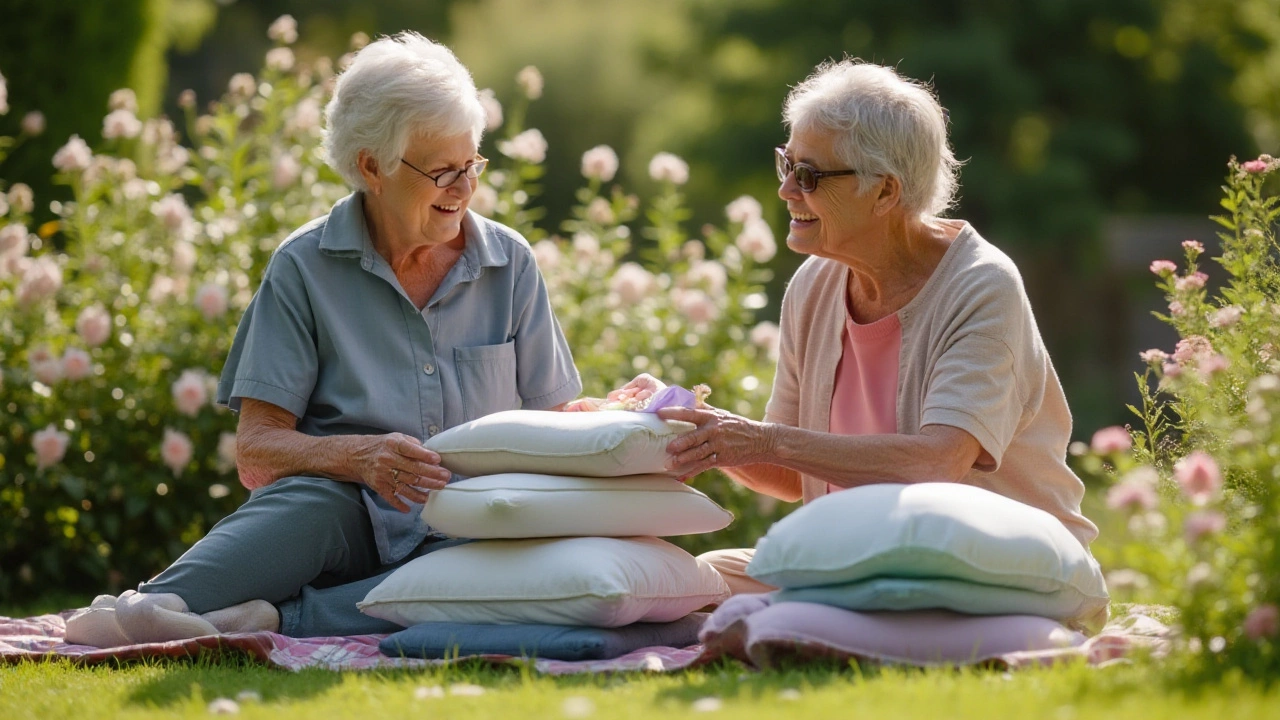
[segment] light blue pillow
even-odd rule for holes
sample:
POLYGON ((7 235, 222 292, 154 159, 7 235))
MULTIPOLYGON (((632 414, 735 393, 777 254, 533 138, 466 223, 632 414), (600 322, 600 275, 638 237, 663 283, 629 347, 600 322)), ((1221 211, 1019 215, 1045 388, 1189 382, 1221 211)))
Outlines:
MULTIPOLYGON (((965 604, 989 615, 1015 602, 1004 597, 1059 598, 1046 605, 1076 606, 1074 614, 1057 616, 1071 624, 1092 628, 1105 622, 1109 598, 1099 565, 1084 546, 1052 514, 984 489, 958 483, 924 483, 916 484, 876 484, 844 490, 818 498, 774 524, 758 543, 746 573, 763 583, 788 590, 850 585, 878 579, 921 580, 917 585, 874 585, 878 597, 892 590, 917 598, 927 591, 936 597, 965 598, 965 604), (989 592, 967 589, 972 585, 997 588, 989 592)), ((871 590, 857 588, 860 597, 871 590)), ((1025 607, 1012 612, 1034 612, 1025 607)))
POLYGON ((489 654, 532 657, 570 661, 612 659, 645 647, 687 647, 698 642, 698 631, 709 614, 692 613, 676 621, 664 623, 639 623, 613 628, 578 627, 553 625, 498 625, 431 622, 418 624, 388 636, 378 644, 381 652, 389 656, 433 659, 489 654))
POLYGON ((1091 605, 1091 600, 1072 588, 1046 593, 945 579, 927 578, 875 578, 867 580, 834 585, 782 590, 774 593, 774 602, 808 602, 856 611, 905 611, 941 609, 974 615, 1031 615, 1062 621, 1070 627, 1096 633, 1106 621, 1106 612, 1082 616, 1082 610, 1091 605))

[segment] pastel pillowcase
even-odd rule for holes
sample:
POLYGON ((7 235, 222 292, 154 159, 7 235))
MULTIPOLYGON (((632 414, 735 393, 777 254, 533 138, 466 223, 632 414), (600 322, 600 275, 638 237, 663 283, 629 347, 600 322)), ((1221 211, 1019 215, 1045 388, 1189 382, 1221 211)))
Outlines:
POLYGON ((666 541, 650 537, 628 538, 578 537, 557 539, 491 540, 447 548, 419 557, 399 568, 372 590, 358 606, 363 613, 408 627, 425 622, 492 624, 538 624, 617 627, 639 622, 671 622, 730 596, 728 587, 715 568, 666 541))
POLYGON ((1025 614, 1045 616, 1093 631, 1105 624, 1109 599, 1100 567, 1078 540, 1051 514, 983 489, 956 483, 870 485, 829 494, 805 506, 775 524, 759 542, 747 572, 754 578, 788 591, 806 590, 784 598, 815 600, 853 610, 939 608, 977 614, 1025 614))
POLYGON ((421 516, 432 528, 450 536, 483 539, 501 538, 506 539, 571 536, 629 537, 634 536, 670 536, 712 532, 725 528, 734 516, 701 492, 668 476, 648 475, 607 478, 582 478, 520 473, 509 473, 464 479, 430 494, 421 516))
POLYGON ((423 445, 441 455, 441 464, 452 472, 468 477, 516 472, 591 477, 611 477, 642 474, 668 474, 666 445, 678 435, 694 430, 694 424, 678 421, 665 421, 653 414, 627 411, 561 412, 511 410, 491 414, 451 428, 428 439, 423 445))
POLYGON ((1087 638, 1047 618, 1027 615, 993 616, 965 615, 942 610, 868 613, 803 602, 773 602, 766 595, 737 595, 716 610, 704 625, 699 635, 709 654, 733 656, 765 669, 787 662, 825 660, 844 661, 855 660, 921 666, 982 664, 1015 653, 1051 650, 1082 645, 1087 638))
POLYGON ((502 625, 443 623, 422 623, 390 635, 380 642, 379 647, 385 655, 433 659, 495 654, 572 661, 612 659, 646 647, 686 647, 698 643, 698 633, 708 614, 692 613, 680 619, 666 623, 636 623, 616 628, 603 628, 548 625, 502 625))

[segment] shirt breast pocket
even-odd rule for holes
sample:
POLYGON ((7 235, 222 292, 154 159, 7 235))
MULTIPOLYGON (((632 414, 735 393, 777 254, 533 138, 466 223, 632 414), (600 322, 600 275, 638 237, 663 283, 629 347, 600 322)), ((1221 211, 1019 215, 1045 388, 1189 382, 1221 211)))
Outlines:
POLYGON ((469 421, 496 412, 520 408, 523 404, 517 388, 517 367, 514 341, 503 344, 454 348, 454 357, 463 403, 465 419, 469 421))

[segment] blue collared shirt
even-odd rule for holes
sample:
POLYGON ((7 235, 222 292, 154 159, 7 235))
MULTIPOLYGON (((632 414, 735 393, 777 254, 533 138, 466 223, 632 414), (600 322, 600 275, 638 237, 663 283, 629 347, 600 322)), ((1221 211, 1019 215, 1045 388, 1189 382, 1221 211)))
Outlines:
MULTIPOLYGON (((513 230, 468 211, 463 223, 466 248, 421 312, 401 286, 388 262, 374 249, 365 221, 362 195, 357 192, 337 202, 328 214, 295 231, 272 255, 259 288, 241 320, 219 383, 218 402, 238 411, 242 398, 253 398, 284 408, 298 417, 297 431, 310 435, 405 433, 423 440, 453 426, 498 411, 521 408, 546 410, 579 396, 582 386, 569 348, 551 307, 547 290, 527 241, 513 230)), ((363 490, 383 563, 405 558, 431 531, 420 519, 420 504, 403 514, 367 488, 363 490)))

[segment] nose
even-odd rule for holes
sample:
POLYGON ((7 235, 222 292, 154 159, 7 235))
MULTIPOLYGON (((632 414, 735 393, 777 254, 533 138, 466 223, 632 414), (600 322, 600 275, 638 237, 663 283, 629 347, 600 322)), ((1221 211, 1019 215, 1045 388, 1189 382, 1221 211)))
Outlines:
POLYGON ((795 178, 795 172, 789 172, 784 179, 779 188, 778 193, 779 197, 784 200, 793 200, 800 199, 803 195, 795 178))

